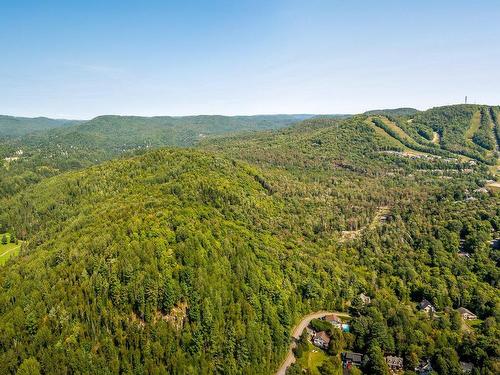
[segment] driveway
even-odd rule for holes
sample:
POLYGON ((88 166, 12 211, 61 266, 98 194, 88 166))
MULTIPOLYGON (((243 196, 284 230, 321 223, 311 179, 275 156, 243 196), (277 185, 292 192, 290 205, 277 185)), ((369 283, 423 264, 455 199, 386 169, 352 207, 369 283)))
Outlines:
POLYGON ((293 351, 296 345, 296 340, 298 340, 303 331, 309 324, 313 319, 318 319, 322 318, 327 315, 333 314, 337 315, 341 317, 350 317, 350 315, 345 313, 337 312, 319 311, 314 313, 309 314, 302 318, 302 319, 294 328, 292 332, 292 339, 287 356, 278 370, 275 374, 278 375, 285 375, 288 367, 296 361, 293 351))

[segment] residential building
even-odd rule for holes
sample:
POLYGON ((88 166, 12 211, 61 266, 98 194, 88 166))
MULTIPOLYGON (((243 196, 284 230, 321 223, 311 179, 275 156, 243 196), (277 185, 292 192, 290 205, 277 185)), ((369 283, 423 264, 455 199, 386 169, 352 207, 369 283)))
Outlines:
POLYGON ((313 337, 313 344, 323 349, 327 349, 330 341, 330 337, 328 335, 325 331, 320 331, 322 332, 317 332, 313 337))
POLYGON ((435 313, 436 311, 435 307, 426 299, 423 299, 421 303, 419 305, 420 310, 424 311, 429 314, 431 313, 435 313))
POLYGON ((429 375, 432 373, 433 369, 431 363, 429 359, 425 359, 420 362, 418 366, 414 368, 415 372, 419 375, 429 375))
POLYGON ((477 316, 469 310, 463 307, 461 307, 456 310, 460 313, 460 314, 464 320, 472 320, 477 319, 477 316))
POLYGON ((356 366, 358 367, 362 365, 363 363, 363 359, 364 355, 360 353, 350 352, 343 352, 341 355, 343 366, 343 367, 348 369, 352 367, 352 366, 356 366))
POLYGON ((403 358, 395 356, 386 356, 385 359, 388 366, 391 370, 395 371, 402 370, 403 368, 403 358))
POLYGON ((362 292, 359 296, 363 303, 363 304, 368 305, 371 303, 371 298, 363 293, 362 292))
POLYGON ((325 315, 324 320, 326 321, 333 325, 336 328, 341 329, 342 327, 342 321, 336 314, 325 315))

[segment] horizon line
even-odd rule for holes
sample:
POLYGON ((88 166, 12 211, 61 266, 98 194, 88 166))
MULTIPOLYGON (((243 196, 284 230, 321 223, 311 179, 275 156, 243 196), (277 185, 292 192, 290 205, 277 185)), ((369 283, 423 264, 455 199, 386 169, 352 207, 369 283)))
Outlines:
POLYGON ((425 108, 414 106, 395 106, 397 107, 388 106, 384 108, 370 108, 357 112, 308 112, 310 111, 296 112, 254 113, 200 113, 190 114, 186 113, 180 114, 161 114, 115 113, 105 113, 87 117, 77 117, 70 115, 61 114, 53 115, 49 114, 45 115, 5 114, 7 113, 0 113, 0 116, 34 119, 39 118, 44 118, 54 120, 83 121, 89 121, 99 117, 106 116, 135 117, 151 118, 158 117, 186 117, 209 116, 236 117, 242 116, 246 117, 267 116, 278 116, 282 115, 295 116, 303 115, 314 116, 341 116, 362 114, 369 111, 404 109, 402 108, 414 109, 418 111, 425 111, 434 108, 456 105, 469 105, 498 106, 484 103, 450 103, 448 104, 441 104, 425 108))

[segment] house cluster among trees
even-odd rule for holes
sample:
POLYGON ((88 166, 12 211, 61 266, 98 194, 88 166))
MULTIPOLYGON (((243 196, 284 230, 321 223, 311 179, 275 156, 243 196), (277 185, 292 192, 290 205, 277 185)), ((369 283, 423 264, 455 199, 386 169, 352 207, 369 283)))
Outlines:
MULTIPOLYGON (((346 374, 401 374, 405 373, 421 375, 430 375, 438 373, 452 374, 472 373, 476 367, 472 362, 463 360, 452 353, 447 353, 448 358, 444 356, 437 356, 423 350, 414 350, 415 346, 409 346, 407 350, 400 350, 394 337, 390 336, 387 320, 378 309, 385 306, 390 309, 390 302, 374 299, 373 305, 371 297, 361 293, 351 301, 349 311, 354 315, 348 318, 349 324, 337 314, 328 314, 319 319, 313 319, 301 337, 303 343, 308 342, 329 355, 328 364, 318 367, 320 374, 334 374, 327 369, 335 364, 346 374)), ((416 318, 429 325, 429 330, 434 324, 438 327, 444 324, 450 325, 459 332, 464 328, 462 322, 479 319, 476 315, 466 308, 462 307, 455 310, 446 308, 439 312, 435 305, 424 297, 413 310, 416 318), (421 311, 426 314, 417 314, 421 311)), ((408 336, 402 336, 399 340, 411 340, 413 332, 411 327, 404 327, 408 329, 408 336)), ((302 343, 301 350, 306 350, 302 343)))
POLYGON ((330 343, 334 337, 339 337, 339 331, 344 332, 349 332, 349 324, 343 322, 341 318, 336 314, 330 314, 325 316, 320 319, 315 319, 310 322, 308 329, 308 335, 311 342, 316 346, 322 349, 326 350, 330 350, 330 343))

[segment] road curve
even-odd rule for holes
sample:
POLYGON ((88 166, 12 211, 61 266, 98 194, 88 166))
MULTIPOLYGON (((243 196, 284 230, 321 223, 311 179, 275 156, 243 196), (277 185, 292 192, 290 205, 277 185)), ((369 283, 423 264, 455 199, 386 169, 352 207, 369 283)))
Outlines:
POLYGON ((289 350, 287 356, 275 374, 278 375, 285 375, 288 367, 296 361, 293 350, 296 345, 296 340, 298 340, 303 331, 309 324, 313 319, 319 319, 327 315, 335 314, 341 317, 349 317, 349 315, 345 313, 337 312, 322 311, 318 311, 307 315, 295 326, 292 332, 292 337, 293 339, 290 345, 289 350))

